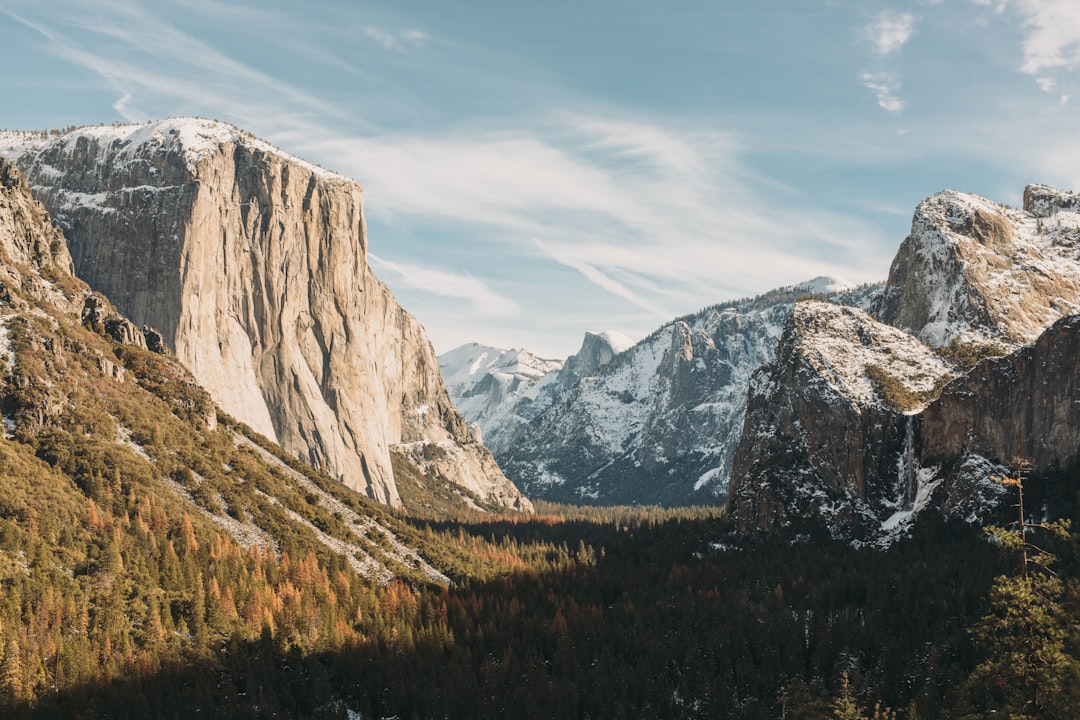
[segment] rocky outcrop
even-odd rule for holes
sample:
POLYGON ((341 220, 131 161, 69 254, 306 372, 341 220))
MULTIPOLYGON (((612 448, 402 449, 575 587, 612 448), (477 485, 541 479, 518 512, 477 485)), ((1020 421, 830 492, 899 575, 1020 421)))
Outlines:
POLYGON ((558 382, 565 387, 570 387, 581 378, 592 374, 610 362, 617 355, 634 344, 630 339, 617 333, 607 332, 594 333, 586 332, 581 346, 578 352, 568 358, 559 372, 558 382))
POLYGON ((0 154, 14 158, 61 227, 70 245, 76 272, 136 323, 160 328, 161 336, 225 411, 352 487, 391 505, 400 503, 389 455, 394 447, 449 444, 460 450, 446 476, 484 498, 498 498, 525 508, 529 505, 507 482, 454 409, 440 379, 435 356, 420 324, 402 309, 369 268, 361 189, 356 183, 289 156, 235 128, 220 123, 187 119, 128 126, 85 128, 48 139, 14 135, 0 136, 0 154))
POLYGON ((1022 211, 949 190, 925 200, 916 211, 911 234, 900 247, 882 295, 871 307, 892 328, 862 317, 853 326, 821 303, 800 305, 785 333, 776 361, 753 377, 745 426, 733 468, 729 510, 740 529, 771 530, 804 522, 823 522, 837 535, 862 540, 889 537, 904 529, 918 511, 932 506, 948 516, 978 523, 997 504, 1003 489, 990 479, 1022 459, 1032 462, 1032 473, 1050 472, 1074 464, 1080 449, 1080 395, 1076 386, 1078 321, 1061 315, 1080 310, 1080 216, 1076 194, 1029 185, 1022 211), (858 382, 830 380, 839 366, 858 382), (815 331, 814 317, 826 318, 825 332, 815 331), (935 355, 908 333, 939 349, 935 355), (958 362, 952 369, 942 365, 942 357, 958 362), (870 342, 876 349, 869 360, 864 356, 870 342))
POLYGON ((837 535, 867 538, 898 513, 911 513, 920 499, 920 483, 927 479, 902 471, 915 437, 911 417, 953 373, 949 365, 915 337, 878 322, 859 309, 817 301, 798 302, 785 329, 774 361, 756 372, 751 380, 745 424, 735 455, 728 505, 730 515, 741 530, 774 530, 807 520, 822 521, 837 535))
POLYGON ((901 246, 891 266, 888 279, 876 314, 882 321, 913 333, 929 345, 942 346, 952 343, 991 342, 1014 348, 1032 341, 1063 314, 1080 312, 1080 259, 1076 253, 1080 236, 1080 217, 1074 195, 1042 186, 1030 186, 1025 192, 1025 209, 1017 210, 974 195, 947 190, 922 201, 915 213, 910 234, 901 246))
POLYGON ((529 495, 559 501, 603 504, 640 503, 684 504, 722 502, 726 495, 732 459, 743 425, 747 388, 753 370, 772 359, 782 330, 796 298, 817 293, 851 302, 865 302, 877 289, 871 287, 844 296, 838 283, 821 279, 793 287, 783 288, 752 299, 718 305, 667 324, 597 369, 582 374, 576 383, 563 388, 544 411, 530 421, 507 452, 497 456, 506 474, 529 495))
POLYGON ((73 277, 74 272, 72 260, 61 232, 53 226, 43 205, 32 197, 28 184, 12 163, 0 156, 0 270, 6 285, 21 290, 36 299, 47 299, 65 307, 70 299, 56 287, 55 282, 73 277))

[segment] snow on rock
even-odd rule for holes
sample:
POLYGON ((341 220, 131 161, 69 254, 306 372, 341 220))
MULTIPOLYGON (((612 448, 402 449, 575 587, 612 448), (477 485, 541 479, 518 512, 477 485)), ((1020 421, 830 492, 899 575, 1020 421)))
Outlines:
MULTIPOLYGON (((96 163, 145 163, 148 154, 179 152, 186 158, 189 168, 194 171, 201 160, 217 152, 222 145, 243 143, 258 151, 275 154, 324 178, 345 178, 280 150, 271 144, 233 125, 215 120, 191 117, 176 117, 143 123, 86 126, 61 134, 43 134, 31 132, 0 131, 0 155, 13 161, 31 151, 47 156, 50 148, 83 142, 87 148, 93 146, 99 149, 100 155, 92 160, 96 163)), ((60 177, 65 171, 44 164, 44 172, 60 177)), ((158 190, 158 186, 148 185, 143 189, 158 190)))
POLYGON ((759 370, 751 385, 745 426, 733 463, 729 510, 740 528, 771 530, 814 518, 825 523, 836 535, 859 538, 898 530, 917 509, 919 490, 933 481, 920 473, 914 457, 913 416, 954 373, 949 364, 916 338, 877 321, 860 309, 812 300, 796 303, 773 362, 759 370))
POLYGON ((1025 192, 1025 209, 1021 210, 996 203, 979 196, 947 190, 922 201, 915 212, 911 232, 894 258, 877 313, 881 320, 915 334, 926 343, 940 347, 955 342, 998 343, 1009 349, 1032 341, 1061 315, 1080 312, 1080 214, 1075 195, 1042 186, 1030 186, 1025 192))
POLYGON ((889 399, 883 394, 880 382, 874 379, 873 368, 894 380, 910 393, 924 401, 919 405, 898 408, 910 412, 923 408, 936 386, 953 373, 950 364, 918 339, 900 330, 878 322, 862 310, 816 301, 807 301, 796 304, 791 321, 797 337, 797 350, 835 394, 861 405, 878 404, 889 405, 889 399))
MULTIPOLYGON (((848 284, 828 278, 818 278, 803 284, 779 289, 754 298, 717 305, 668 323, 598 367, 579 373, 576 382, 564 381, 579 362, 568 360, 549 405, 531 419, 508 449, 495 452, 506 474, 528 494, 565 502, 681 504, 724 500, 732 459, 742 429, 747 390, 754 370, 771 359, 796 299, 824 290, 828 299, 867 304, 878 288, 853 289, 848 284)), ((588 346, 599 337, 591 333, 576 358, 589 357, 588 346)))
POLYGON ((525 350, 507 350, 471 343, 438 356, 439 367, 449 394, 455 406, 465 419, 479 428, 484 444, 497 456, 512 443, 517 428, 525 422, 525 418, 534 415, 549 398, 547 390, 555 380, 565 361, 541 358, 525 350))
POLYGON ((1005 356, 984 359, 960 377, 917 339, 875 321, 859 310, 810 301, 797 304, 774 362, 758 371, 751 385, 745 430, 735 457, 728 512, 742 530, 768 530, 821 521, 836 535, 861 543, 885 544, 904 534, 918 514, 932 508, 948 517, 971 523, 983 522, 1003 496, 1003 488, 991 479, 1019 457, 1030 461, 1033 474, 1052 472, 1077 462, 1080 449, 1080 316, 1065 316, 1031 343, 1005 356), (894 401, 916 399, 914 406, 894 401))

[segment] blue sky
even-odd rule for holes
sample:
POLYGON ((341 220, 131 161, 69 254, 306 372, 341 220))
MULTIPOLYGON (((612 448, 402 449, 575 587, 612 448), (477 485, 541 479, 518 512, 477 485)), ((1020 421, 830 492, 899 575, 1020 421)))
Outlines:
POLYGON ((471 340, 559 357, 575 351, 585 330, 614 330, 639 338, 664 321, 714 303, 829 273, 854 282, 883 279, 919 200, 948 186, 1018 205, 1025 184, 1037 181, 1080 190, 1080 4, 1074 0, 949 0, 887 3, 809 0, 643 2, 639 0, 316 2, 161 0, 155 2, 0 0, 0 42, 10 63, 0 79, 0 128, 35 129, 195 114, 228 121, 364 184, 371 264, 404 306, 424 323, 439 353, 471 340))

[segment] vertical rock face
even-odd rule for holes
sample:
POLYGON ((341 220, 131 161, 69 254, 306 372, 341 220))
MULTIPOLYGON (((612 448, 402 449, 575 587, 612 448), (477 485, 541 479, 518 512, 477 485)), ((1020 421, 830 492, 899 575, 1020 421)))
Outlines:
POLYGON ((591 332, 586 332, 581 346, 578 352, 568 358, 559 372, 558 379, 560 384, 569 388, 581 378, 592 374, 615 358, 618 354, 631 347, 633 343, 630 339, 616 333, 606 332, 595 333, 591 332))
POLYGON ((953 341, 991 341, 1016 347, 1032 341, 1061 315, 1080 312, 1080 264, 1076 261, 1080 236, 1080 217, 1074 195, 1042 186, 1031 186, 1025 192, 1025 210, 1016 210, 975 195, 946 190, 923 201, 916 210, 910 236, 903 242, 892 265, 877 313, 878 319, 912 333, 930 345, 943 346, 953 341))
POLYGON ((809 518, 821 519, 838 535, 865 538, 896 513, 910 512, 919 496, 919 478, 901 471, 914 438, 909 416, 936 387, 951 376, 951 367, 916 338, 877 321, 859 309, 817 301, 796 303, 773 362, 757 371, 751 383, 744 429, 734 459, 728 508, 740 529, 772 530, 809 518))
POLYGON ((165 340, 225 411, 368 495, 393 505, 400 502, 389 457, 393 448, 418 458, 428 444, 452 451, 455 466, 443 475, 485 499, 525 507, 528 503, 508 484, 483 446, 472 438, 444 390, 433 351, 420 324, 400 307, 367 265, 361 188, 356 183, 289 156, 235 128, 215 122, 186 119, 132 126, 85 128, 49 139, 9 135, 0 138, 0 153, 14 159, 67 236, 77 273, 133 320, 159 328, 165 340))
POLYGON ((1080 453, 1080 316, 1068 316, 1058 321, 1032 344, 1004 357, 984 360, 963 377, 946 386, 939 397, 923 411, 921 454, 923 464, 947 465, 962 457, 977 456, 999 464, 1010 464, 1016 457, 1029 460, 1035 473, 1064 468, 1080 453))

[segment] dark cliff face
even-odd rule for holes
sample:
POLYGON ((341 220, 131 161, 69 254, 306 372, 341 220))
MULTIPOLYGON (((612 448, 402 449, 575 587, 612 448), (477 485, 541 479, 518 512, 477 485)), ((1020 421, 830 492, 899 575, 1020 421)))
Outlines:
MULTIPOLYGON (((1035 474, 1066 468, 1080 456, 1080 316, 1063 317, 1033 343, 1003 357, 984 360, 967 373, 944 384, 936 398, 919 411, 905 413, 888 402, 879 381, 873 397, 861 396, 854 386, 844 387, 828 377, 833 369, 812 361, 813 348, 822 338, 807 338, 804 312, 786 330, 775 362, 757 371, 751 384, 746 422, 734 465, 728 511, 741 531, 772 531, 806 522, 825 524, 835 536, 866 541, 890 534, 925 508, 935 508, 947 516, 977 523, 995 506, 1003 493, 991 476, 1006 472, 1019 459, 1029 460, 1035 474)), ((900 356, 899 346, 888 342, 880 349, 894 359, 900 356)), ((859 346, 848 337, 848 346, 833 357, 856 354, 859 346)))
POLYGON ((946 463, 967 455, 977 455, 1002 464, 1010 464, 1016 457, 1031 461, 1033 471, 1040 472, 1065 467, 1080 451, 1080 316, 1068 316, 1058 321, 1032 344, 1004 357, 984 360, 963 377, 946 386, 938 399, 931 403, 922 414, 921 459, 925 465, 946 463))
POLYGON ((807 520, 822 521, 837 535, 855 538, 873 535, 890 516, 910 510, 918 491, 910 486, 914 478, 902 471, 914 430, 909 416, 898 406, 893 385, 904 386, 913 396, 927 391, 950 373, 950 367, 921 343, 894 328, 878 323, 862 311, 819 302, 798 303, 781 339, 775 361, 756 372, 751 383, 744 428, 734 460, 728 508, 740 530, 774 530, 807 520))
POLYGON ((1048 472, 1074 462, 1080 448, 1080 399, 1076 312, 1080 312, 1080 205, 1077 195, 1041 186, 1028 186, 1022 211, 962 192, 944 191, 919 204, 910 233, 899 249, 883 291, 871 308, 877 322, 864 318, 845 330, 819 308, 794 314, 774 362, 756 374, 749 394, 747 417, 734 464, 729 509, 739 528, 769 530, 803 521, 826 524, 835 534, 866 540, 899 530, 923 509, 932 507, 951 517, 979 522, 1001 497, 1001 487, 990 479, 1020 458, 1031 461, 1034 472, 1048 472), (944 358, 957 365, 945 371, 929 367, 944 358), (905 370, 894 363, 907 357, 912 361, 905 370), (877 344, 876 357, 867 357, 864 350, 877 344), (997 355, 969 368, 975 358, 997 355), (816 323, 833 326, 825 332, 815 329, 816 323))

